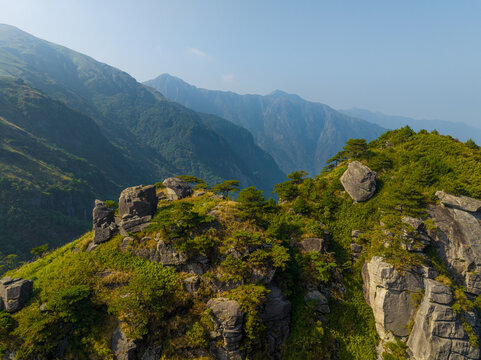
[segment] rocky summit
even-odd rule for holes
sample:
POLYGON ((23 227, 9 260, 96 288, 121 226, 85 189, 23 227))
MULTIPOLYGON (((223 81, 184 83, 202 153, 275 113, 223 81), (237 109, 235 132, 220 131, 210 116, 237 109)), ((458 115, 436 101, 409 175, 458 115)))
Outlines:
POLYGON ((201 179, 186 175, 149 185, 132 186, 120 192, 118 202, 97 200, 93 207, 92 231, 56 250, 34 249, 35 259, 3 274, 0 283, 0 353, 7 359, 116 359, 139 360, 176 359, 297 359, 472 360, 481 358, 481 153, 477 147, 446 136, 405 128, 388 132, 373 142, 351 141, 322 173, 309 179, 303 171, 294 172, 273 188, 280 201, 265 198, 261 190, 249 186, 230 198, 224 186, 208 187, 201 179), (203 185, 192 189, 194 183, 203 185))

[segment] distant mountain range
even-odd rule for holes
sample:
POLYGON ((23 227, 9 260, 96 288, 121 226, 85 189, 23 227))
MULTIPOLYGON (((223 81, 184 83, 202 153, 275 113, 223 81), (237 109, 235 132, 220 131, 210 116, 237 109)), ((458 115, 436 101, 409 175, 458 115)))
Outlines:
POLYGON ((158 182, 169 176, 188 174, 197 176, 212 184, 228 179, 238 179, 243 187, 253 185, 268 192, 285 176, 270 155, 257 146, 248 131, 228 121, 212 115, 201 114, 169 100, 153 89, 139 83, 126 73, 69 49, 37 38, 9 25, 0 25, 0 124, 4 131, 0 131, 0 184, 0 199, 8 198, 0 206, 0 252, 24 251, 32 246, 47 242, 57 245, 86 230, 86 219, 90 218, 94 197, 105 199, 127 186, 158 182), (23 212, 34 213, 36 208, 43 217, 22 216, 33 220, 18 233, 18 226, 12 226, 23 212), (48 213, 50 208, 65 209, 63 214, 48 213), (73 221, 81 222, 77 228, 70 226, 73 221), (77 234, 65 235, 73 229, 77 234))
POLYGON ((325 165, 326 161, 340 150, 346 141, 351 138, 364 138, 368 140, 374 139, 385 130, 379 126, 341 113, 326 105, 307 101, 298 96, 280 91, 275 91, 266 96, 256 95, 240 95, 232 92, 216 91, 198 88, 187 83, 180 79, 164 73, 157 78, 144 83, 159 91, 168 98, 194 110, 206 113, 215 114, 247 129, 252 133, 258 145, 272 156, 283 171, 287 173, 297 170, 304 170, 313 175, 318 174, 325 165))
POLYGON ((392 116, 357 108, 350 109, 337 111, 347 115, 365 120, 388 129, 396 129, 407 125, 416 131, 423 129, 430 131, 435 130, 444 135, 449 135, 462 141, 466 141, 470 138, 478 144, 481 144, 481 129, 461 122, 454 122, 439 120, 418 120, 402 116, 392 116))

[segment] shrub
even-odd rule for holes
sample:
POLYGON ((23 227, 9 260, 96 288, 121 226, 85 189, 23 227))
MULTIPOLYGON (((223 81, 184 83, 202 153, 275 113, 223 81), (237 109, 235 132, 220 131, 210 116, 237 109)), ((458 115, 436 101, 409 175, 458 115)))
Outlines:
POLYGON ((247 285, 242 285, 230 291, 227 297, 232 300, 236 300, 245 314, 245 321, 244 330, 248 339, 252 340, 259 339, 265 329, 265 326, 259 317, 258 312, 260 308, 265 302, 266 296, 270 291, 262 285, 256 285, 251 284, 247 285))

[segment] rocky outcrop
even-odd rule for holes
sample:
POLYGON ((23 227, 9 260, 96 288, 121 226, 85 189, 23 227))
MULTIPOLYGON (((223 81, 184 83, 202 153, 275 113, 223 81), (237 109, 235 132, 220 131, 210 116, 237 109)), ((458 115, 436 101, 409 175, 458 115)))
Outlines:
POLYGON ((154 184, 146 186, 141 186, 129 187, 122 191, 119 200, 119 215, 122 219, 124 215, 128 214, 139 217, 152 216, 157 208, 157 198, 154 184))
POLYGON ((357 161, 349 162, 348 168, 341 177, 340 180, 344 188, 354 201, 359 202, 365 201, 371 198, 376 190, 376 182, 377 174, 365 165, 357 161))
POLYGON ((222 359, 241 359, 240 343, 242 339, 242 327, 244 315, 240 308, 239 303, 236 301, 225 298, 217 298, 208 300, 207 307, 212 310, 212 319, 214 323, 214 329, 211 333, 211 337, 215 340, 220 340, 224 343, 222 348, 215 348, 216 356, 222 359))
POLYGON ((177 200, 193 195, 193 189, 188 185, 188 183, 178 178, 172 177, 164 180, 163 184, 167 190, 167 198, 170 200, 177 200))
POLYGON ((429 360, 433 359, 442 360, 467 359, 480 359, 480 354, 479 347, 474 347, 470 344, 468 336, 464 328, 459 314, 457 314, 452 310, 451 306, 453 299, 451 290, 446 286, 440 283, 430 279, 425 279, 425 294, 421 304, 417 312, 412 330, 407 343, 410 352, 415 360, 429 360))
POLYGON ((436 230, 432 230, 430 234, 434 241, 433 242, 439 256, 444 260, 452 274, 465 286, 467 292, 476 295, 481 295, 481 215, 472 211, 479 209, 477 204, 481 202, 472 198, 454 196, 440 192, 435 193, 440 197, 442 206, 434 205, 428 208, 428 214, 433 219, 436 226, 436 230))
POLYGON ((33 281, 19 278, 12 279, 11 277, 7 276, 0 280, 0 310, 5 310, 6 312, 13 313, 18 311, 23 308, 26 303, 28 299, 31 295, 33 290, 33 281))
POLYGON ((93 215, 93 228, 94 236, 93 243, 98 244, 104 242, 108 240, 117 232, 118 228, 115 222, 114 210, 109 208, 100 200, 95 200, 95 206, 92 213, 93 215))
POLYGON ((116 360, 135 360, 137 353, 137 346, 134 340, 129 339, 118 327, 112 335, 112 350, 115 356, 116 360))
POLYGON ((289 331, 291 304, 283 295, 280 289, 275 286, 271 285, 267 288, 271 291, 266 295, 266 302, 262 310, 260 311, 259 316, 268 330, 266 331, 268 344, 268 350, 271 356, 275 359, 281 359, 280 353, 281 354, 280 348, 289 335, 289 331))
POLYGON ((481 208, 481 201, 465 196, 457 196, 445 193, 444 191, 437 191, 435 195, 440 199, 440 203, 445 206, 451 208, 457 209, 469 212, 479 212, 481 208))
POLYGON ((405 337, 409 335, 408 324, 415 312, 415 306, 412 300, 411 295, 421 292, 424 287, 423 278, 419 273, 412 271, 406 271, 403 276, 390 264, 384 261, 383 258, 375 256, 365 264, 362 272, 364 284, 364 294, 366 302, 370 305, 373 310, 377 332, 382 339, 388 341, 393 340, 393 335, 399 337, 405 337))
POLYGON ((157 208, 158 199, 154 185, 150 185, 146 186, 138 186, 126 188, 121 194, 119 200, 119 222, 120 232, 123 236, 127 236, 130 233, 141 231, 148 227, 151 219, 157 208))

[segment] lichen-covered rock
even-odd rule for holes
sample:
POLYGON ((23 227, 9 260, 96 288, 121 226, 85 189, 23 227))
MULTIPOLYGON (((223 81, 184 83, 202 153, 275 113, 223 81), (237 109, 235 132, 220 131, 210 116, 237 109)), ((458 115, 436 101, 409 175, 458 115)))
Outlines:
POLYGON ((451 307, 453 297, 450 289, 444 285, 431 279, 425 279, 425 294, 421 304, 416 314, 413 328, 409 337, 407 344, 414 360, 429 360, 480 359, 480 354, 479 347, 474 347, 470 345, 468 335, 464 328, 459 314, 456 314, 451 307))
POLYGON ((161 358, 162 352, 162 346, 153 346, 148 348, 144 351, 144 352, 141 358, 141 360, 157 360, 161 358))
POLYGON ((167 190, 167 196, 169 200, 178 200, 192 195, 193 191, 189 184, 181 179, 173 177, 164 180, 163 184, 167 190))
POLYGON ((420 219, 409 216, 404 216, 401 220, 402 220, 402 222, 409 225, 417 231, 421 231, 425 229, 425 225, 423 221, 420 219))
POLYGON ((185 291, 190 294, 193 295, 196 293, 199 288, 200 284, 200 280, 199 276, 195 275, 183 279, 183 286, 185 291))
POLYGON ((456 279, 465 285, 466 291, 477 296, 481 294, 481 216, 478 214, 461 210, 457 208, 438 206, 432 206, 428 208, 428 215, 433 219, 436 226, 436 230, 430 232, 436 250, 438 254, 446 263, 456 279))
POLYGON ((341 177, 340 180, 344 188, 354 201, 359 202, 365 201, 371 198, 376 190, 376 182, 377 174, 365 165, 357 161, 349 162, 348 168, 341 177))
POLYGON ((119 200, 119 215, 121 219, 127 214, 141 218, 145 216, 152 216, 157 208, 157 204, 158 200, 156 194, 155 185, 149 185, 147 186, 137 186, 124 189, 121 193, 119 200))
POLYGON ((132 360, 136 359, 137 346, 134 340, 128 339, 126 335, 118 327, 112 335, 112 350, 115 355, 116 360, 132 360))
POLYGON ((325 236, 322 238, 308 238, 301 240, 298 244, 299 249, 303 252, 305 253, 316 252, 325 252, 327 249, 329 240, 328 239, 328 233, 326 232, 325 236))
POLYGON ((465 196, 457 196, 450 194, 448 194, 443 191, 438 191, 434 194, 440 199, 441 204, 448 207, 465 211, 470 212, 479 212, 481 208, 481 201, 465 196))
POLYGON ((28 299, 31 295, 33 290, 33 281, 19 278, 12 279, 11 277, 7 276, 0 280, 0 310, 5 310, 6 312, 13 313, 18 311, 22 309, 28 299))
POLYGON ((159 240, 157 246, 157 250, 160 256, 160 261, 163 265, 168 266, 178 266, 186 264, 187 260, 185 256, 181 253, 174 249, 170 244, 166 244, 163 240, 159 240))
POLYGON ((93 219, 93 230, 94 234, 93 243, 98 244, 104 242, 108 240, 116 233, 118 228, 115 222, 114 210, 109 208, 100 200, 95 200, 95 206, 92 213, 93 219))
POLYGON ((271 291, 266 295, 266 302, 263 308, 259 313, 259 316, 268 330, 266 331, 268 344, 268 349, 271 356, 276 359, 281 359, 280 353, 281 354, 280 348, 289 335, 289 331, 291 308, 291 303, 285 298, 280 289, 275 286, 271 285, 267 288, 271 291))
POLYGON ((221 297, 208 300, 207 307, 212 310, 214 329, 210 336, 215 339, 219 339, 223 341, 223 348, 216 348, 217 356, 221 358, 234 359, 240 359, 241 357, 240 345, 242 338, 242 327, 244 315, 240 308, 239 303, 236 301, 221 297))
POLYGON ((317 290, 312 290, 307 293, 304 298, 305 301, 314 305, 314 309, 319 312, 325 314, 329 313, 330 311, 327 298, 322 293, 317 290))
POLYGON ((367 302, 373 310, 377 332, 383 340, 392 340, 392 334, 399 337, 404 337, 409 335, 408 325, 415 311, 415 306, 411 298, 411 295, 422 291, 424 287, 423 279, 421 275, 415 272, 407 271, 402 275, 390 264, 384 261, 383 258, 376 256, 364 265, 362 274, 364 283, 364 295, 367 302))

